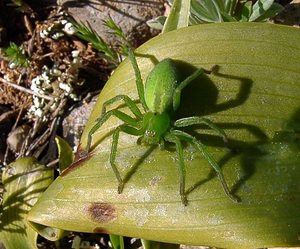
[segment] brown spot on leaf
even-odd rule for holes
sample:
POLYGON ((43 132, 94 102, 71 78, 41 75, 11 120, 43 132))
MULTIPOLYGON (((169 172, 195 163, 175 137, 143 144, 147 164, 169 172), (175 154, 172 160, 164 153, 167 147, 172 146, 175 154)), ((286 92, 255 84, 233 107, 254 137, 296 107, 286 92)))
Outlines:
POLYGON ((92 203, 88 208, 87 210, 92 220, 101 223, 106 223, 111 222, 115 220, 117 216, 116 211, 112 205, 107 203, 103 203, 97 202, 96 203, 92 203))
POLYGON ((104 234, 102 233, 108 234, 109 232, 105 229, 101 227, 97 227, 92 231, 95 233, 104 234))
POLYGON ((78 148, 75 154, 75 158, 74 161, 78 161, 88 156, 88 152, 81 147, 81 144, 79 144, 78 148))

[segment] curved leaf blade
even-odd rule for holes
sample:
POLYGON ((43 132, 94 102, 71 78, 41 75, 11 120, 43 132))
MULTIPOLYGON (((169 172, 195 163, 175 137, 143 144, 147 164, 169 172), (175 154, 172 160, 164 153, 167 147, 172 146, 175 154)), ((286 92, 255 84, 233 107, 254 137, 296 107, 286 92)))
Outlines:
MULTIPOLYGON (((111 132, 120 122, 113 118, 108 121, 93 135, 93 151, 89 156, 74 163, 52 184, 29 214, 29 221, 62 229, 86 232, 102 232, 144 238, 150 240, 197 245, 206 245, 230 248, 251 248, 281 246, 299 246, 300 216, 300 190, 299 186, 300 168, 299 140, 300 86, 300 58, 299 29, 269 24, 249 23, 226 23, 195 26, 167 33, 149 41, 136 51, 145 57, 137 59, 144 79, 153 66, 151 58, 162 59, 168 57, 173 58, 187 75, 196 68, 203 67, 208 69, 215 65, 219 67, 218 73, 197 80, 184 92, 179 116, 201 115, 206 116, 224 128, 229 137, 229 148, 225 147, 221 139, 203 127, 196 127, 203 142, 222 167, 225 177, 235 194, 243 201, 239 204, 233 203, 225 196, 219 182, 214 176, 208 162, 190 146, 185 147, 185 159, 187 170, 187 183, 190 188, 188 196, 189 203, 187 207, 182 206, 178 192, 179 184, 176 166, 176 155, 173 150, 151 150, 148 146, 136 145, 136 137, 121 135, 116 163, 127 180, 122 194, 117 194, 117 182, 109 164, 109 157, 111 142, 111 132)), ((126 94, 137 100, 137 96, 133 71, 129 61, 125 61, 117 69, 103 90, 89 120, 81 141, 84 149, 86 144, 87 134, 101 112, 103 102, 119 94, 126 94)))
POLYGON ((189 22, 190 5, 191 0, 174 0, 170 13, 167 18, 164 25, 162 32, 163 33, 170 32, 168 31, 176 30, 180 28, 187 27, 189 22))
POLYGON ((31 208, 40 196, 50 184, 53 180, 53 169, 48 169, 38 163, 36 159, 31 157, 25 157, 19 159, 7 167, 3 173, 3 180, 4 190, 1 216, 1 220, 0 229, 1 227, 0 239, 4 244, 7 249, 13 249, 17 248, 30 249, 37 248, 36 241, 38 234, 31 228, 26 219, 26 215, 31 208))
POLYGON ((66 168, 73 162, 74 158, 74 154, 72 149, 68 142, 62 138, 58 136, 56 136, 55 140, 57 145, 59 158, 59 167, 60 171, 62 171, 66 168))

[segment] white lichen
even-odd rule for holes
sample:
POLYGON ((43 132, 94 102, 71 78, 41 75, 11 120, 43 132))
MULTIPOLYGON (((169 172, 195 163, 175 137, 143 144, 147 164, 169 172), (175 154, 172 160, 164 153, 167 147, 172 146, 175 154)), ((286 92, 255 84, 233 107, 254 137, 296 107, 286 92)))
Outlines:
MULTIPOLYGON (((57 108, 61 108, 60 102, 66 98, 76 101, 80 100, 74 88, 82 83, 78 79, 79 70, 82 63, 82 59, 78 50, 74 50, 71 52, 72 60, 70 63, 65 63, 62 65, 56 61, 51 67, 44 65, 39 75, 38 75, 32 79, 30 88, 36 94, 34 94, 32 106, 28 109, 28 116, 33 119, 37 118, 41 118, 45 121, 51 117, 51 113, 57 112, 57 108), (45 97, 42 96, 49 96, 49 98, 45 97)), ((57 31, 57 22, 47 27, 40 32, 41 37, 59 38, 59 31, 57 31)), ((61 29, 63 24, 65 27, 69 22, 62 20, 59 24, 61 29)))
POLYGON ((79 56, 80 52, 79 50, 74 50, 70 53, 72 53, 72 57, 75 58, 77 58, 79 56))
POLYGON ((62 30, 69 35, 73 35, 76 31, 76 29, 72 23, 68 22, 67 21, 64 25, 64 26, 62 30))
POLYGON ((69 84, 64 83, 60 82, 62 83, 59 83, 59 88, 65 91, 67 95, 68 94, 71 93, 73 89, 71 87, 69 84))

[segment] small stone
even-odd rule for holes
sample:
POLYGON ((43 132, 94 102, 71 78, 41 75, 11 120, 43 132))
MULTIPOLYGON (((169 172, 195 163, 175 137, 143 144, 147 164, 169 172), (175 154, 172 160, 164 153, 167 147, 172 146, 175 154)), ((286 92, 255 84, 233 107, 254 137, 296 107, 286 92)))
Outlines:
POLYGON ((23 125, 21 126, 20 126, 15 129, 8 134, 7 143, 10 149, 11 150, 15 153, 19 153, 21 150, 23 143, 28 135, 30 131, 30 127, 27 125, 23 125))

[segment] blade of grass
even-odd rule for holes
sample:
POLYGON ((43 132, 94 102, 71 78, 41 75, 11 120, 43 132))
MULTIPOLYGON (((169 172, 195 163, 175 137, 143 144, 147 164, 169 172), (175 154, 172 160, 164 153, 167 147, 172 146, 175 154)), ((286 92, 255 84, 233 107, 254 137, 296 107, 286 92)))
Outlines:
POLYGON ((167 18, 163 28, 162 33, 165 33, 170 31, 179 29, 180 28, 187 27, 189 22, 190 4, 190 0, 174 0, 173 3, 169 16, 167 18))

